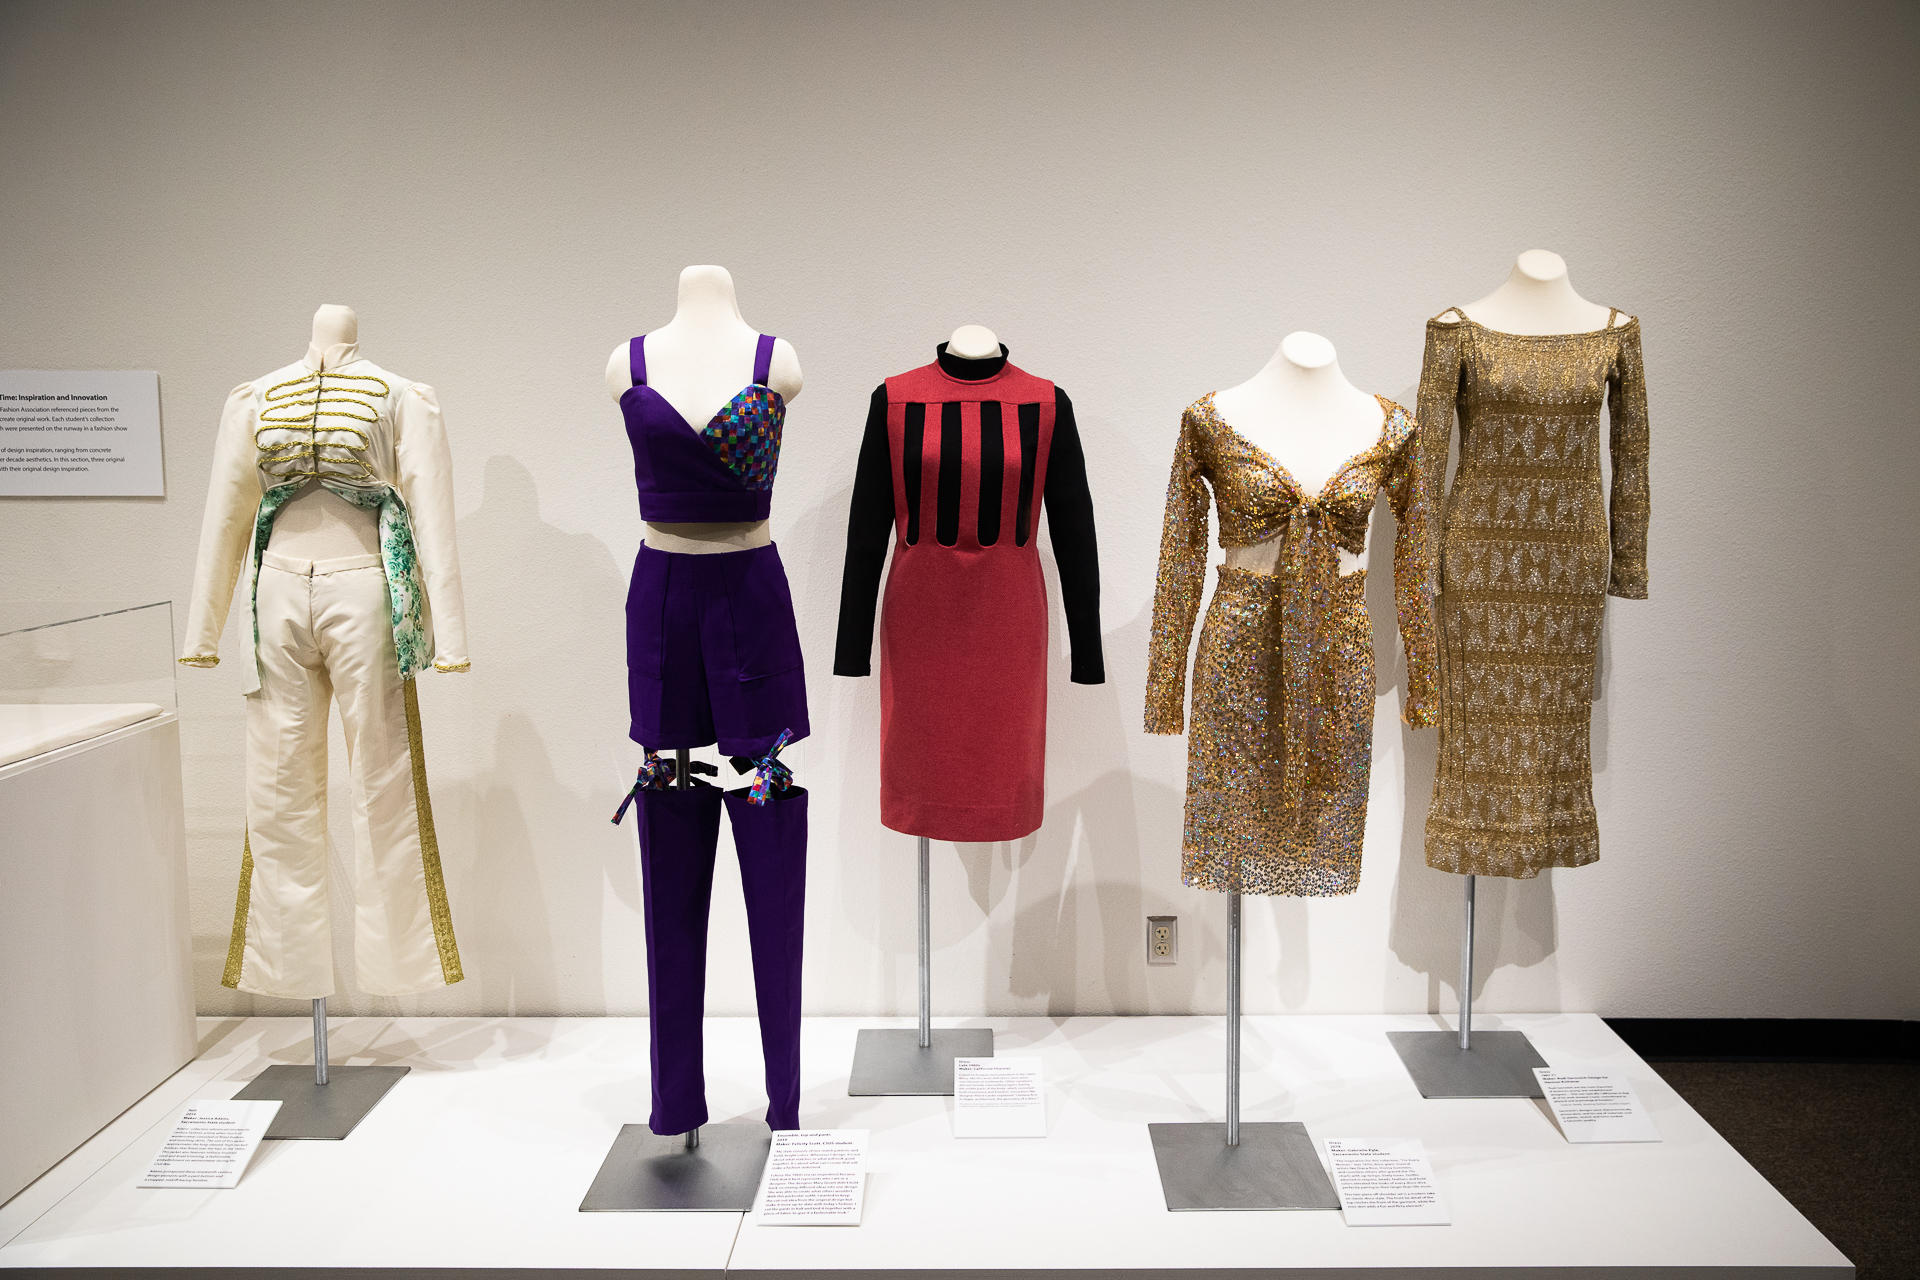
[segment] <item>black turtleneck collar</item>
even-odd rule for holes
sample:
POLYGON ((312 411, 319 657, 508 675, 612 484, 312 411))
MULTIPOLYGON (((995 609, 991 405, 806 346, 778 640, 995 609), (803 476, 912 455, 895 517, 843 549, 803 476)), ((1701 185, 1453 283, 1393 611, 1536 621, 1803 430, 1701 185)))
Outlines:
POLYGON ((996 357, 972 359, 949 355, 947 342, 941 342, 937 348, 937 358, 940 368, 948 375, 954 378, 967 381, 982 381, 998 375, 1007 366, 1009 349, 1004 343, 1000 344, 1000 354, 996 357))

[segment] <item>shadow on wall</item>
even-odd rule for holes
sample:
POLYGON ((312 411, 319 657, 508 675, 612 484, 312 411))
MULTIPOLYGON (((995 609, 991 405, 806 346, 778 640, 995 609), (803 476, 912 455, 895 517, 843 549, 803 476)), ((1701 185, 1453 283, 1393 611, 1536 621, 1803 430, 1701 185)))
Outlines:
MULTIPOLYGON (((1412 727, 1399 720, 1403 757, 1403 820, 1390 917, 1389 947, 1402 964, 1426 976, 1426 1012, 1457 1006, 1464 914, 1464 877, 1428 868, 1425 858, 1425 829, 1438 762, 1438 729, 1412 727)), ((1498 969, 1532 968, 1552 959, 1557 948, 1557 914, 1551 870, 1528 882, 1494 877, 1476 877, 1475 1000, 1479 1000, 1498 969)), ((1373 628, 1376 655, 1389 657, 1380 666, 1379 693, 1398 687, 1403 709, 1408 691, 1404 650, 1396 644, 1398 621, 1394 592, 1394 543, 1399 529, 1383 495, 1378 504, 1368 558, 1366 596, 1373 628)), ((1527 1007, 1559 1008, 1557 972, 1548 970, 1548 988, 1530 987, 1522 1001, 1527 1007)), ((1400 401, 1412 405, 1418 388, 1408 388, 1400 401)), ((1444 516, 1435 512, 1436 533, 1444 516)))
MULTIPOLYGON (((1056 645, 1049 668, 1049 746, 1053 791, 1040 831, 1016 843, 961 847, 964 860, 969 849, 994 850, 1009 872, 1015 905, 1005 954, 1006 992, 1018 1002, 1043 1000, 1050 1016, 1187 1010, 1202 966, 1194 962, 1152 970, 1145 965, 1145 916, 1180 913, 1189 903, 1151 887, 1163 883, 1177 888, 1178 877, 1165 878, 1144 845, 1143 832, 1178 829, 1182 794, 1139 777, 1126 749, 1131 730, 1140 720, 1133 682, 1116 678, 1111 657, 1145 652, 1151 621, 1150 605, 1125 626, 1102 637, 1109 660, 1108 682, 1099 686, 1073 685, 1066 655, 1056 645), (1098 973, 1081 974, 1081 964, 1096 956, 1098 973), (1056 743, 1068 744, 1070 759, 1058 757, 1056 743)), ((1001 965, 988 968, 988 1006, 1003 1003, 992 988, 1001 965)), ((1060 599, 1051 559, 1046 560, 1050 599, 1060 599)), ((1004 944, 996 937, 993 946, 997 960, 1004 944)))
POLYGON ((491 752, 473 746, 474 822, 469 866, 462 867, 458 925, 469 974, 487 1006, 510 1016, 607 1012, 602 933, 608 882, 619 901, 637 911, 639 895, 631 829, 608 824, 616 773, 605 744, 625 741, 626 697, 617 675, 624 671, 623 576, 608 548, 594 535, 567 533, 541 520, 535 479, 520 461, 498 454, 486 462, 482 504, 459 524, 471 630, 489 638, 484 663, 475 664, 474 736, 491 723, 491 752), (532 706, 511 690, 541 690, 532 706))

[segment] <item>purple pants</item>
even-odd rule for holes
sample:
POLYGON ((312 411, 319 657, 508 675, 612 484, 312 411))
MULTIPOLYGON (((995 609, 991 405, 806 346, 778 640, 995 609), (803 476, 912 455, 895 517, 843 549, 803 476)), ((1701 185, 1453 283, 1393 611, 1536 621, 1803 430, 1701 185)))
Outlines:
MULTIPOLYGON (((680 1134, 707 1122, 703 1061, 703 1025, 709 907, 723 792, 705 785, 679 790, 647 790, 638 799, 649 990, 652 1105, 649 1125, 656 1134, 680 1134)), ((744 789, 724 794, 740 865, 768 1095, 767 1124, 774 1129, 798 1128, 800 1004, 807 830, 807 792, 795 787, 764 805, 751 804, 744 789)))
POLYGON ((665 552, 641 545, 626 602, 631 738, 654 751, 716 744, 724 755, 761 756, 785 729, 796 743, 808 735, 804 671, 788 583, 774 545, 737 552, 693 555, 665 552))
MULTIPOLYGON (((679 1134, 706 1123, 703 1029, 708 921, 721 807, 727 808, 740 861, 769 1102, 767 1121, 775 1129, 797 1128, 800 1004, 807 834, 807 793, 796 786, 757 806, 745 794, 701 785, 685 789, 643 790, 638 797, 650 1008, 651 1127, 656 1134, 679 1134)), ((775 546, 705 556, 670 553, 641 545, 627 601, 631 738, 654 751, 716 744, 724 755, 762 757, 786 730, 794 742, 808 736, 804 673, 789 589, 775 546)))

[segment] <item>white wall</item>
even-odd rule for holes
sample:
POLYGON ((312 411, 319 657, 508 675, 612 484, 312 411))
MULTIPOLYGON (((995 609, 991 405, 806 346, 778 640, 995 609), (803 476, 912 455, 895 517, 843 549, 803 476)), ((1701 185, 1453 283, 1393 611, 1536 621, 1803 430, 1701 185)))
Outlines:
MULTIPOLYGON (((1164 480, 1181 407, 1252 372, 1292 328, 1329 335, 1355 383, 1411 404, 1425 317, 1491 290, 1522 248, 1562 251, 1583 294, 1643 317, 1654 437, 1651 601, 1611 603, 1593 742, 1604 856, 1596 866, 1483 889, 1483 1007, 1661 1015, 1920 1016, 1916 783, 1920 771, 1915 356, 1916 10, 1896 5, 344 4, 7 5, 0 18, 0 367, 160 369, 169 498, 9 501, 0 506, 1 597, 186 599, 217 411, 228 387, 299 357, 317 303, 356 306, 370 358, 440 389, 455 446, 474 673, 421 681, 434 797, 468 981, 444 994, 394 1002, 341 994, 339 1011, 625 1013, 645 1008, 633 830, 606 822, 632 768, 625 732, 621 598, 639 527, 624 436, 599 374, 615 342, 666 321, 683 264, 729 266, 750 323, 794 341, 808 382, 791 415, 775 515, 809 661, 815 737, 794 754, 815 797, 806 1004, 817 1013, 907 1012, 913 999, 912 842, 877 827, 875 683, 829 675, 846 503, 867 394, 965 321, 994 326, 1022 366, 1065 385, 1078 405, 1100 520, 1109 685, 1072 687, 1055 659, 1047 824, 1017 845, 935 847, 935 1000, 943 1013, 1217 1010, 1223 1004, 1223 900, 1178 884, 1184 742, 1141 734, 1141 694, 1164 480), (1143 915, 1178 912, 1186 951, 1177 969, 1143 967, 1143 915)), ((1421 865, 1434 733, 1404 730, 1387 626, 1364 884, 1352 899, 1249 901, 1250 1010, 1444 1009, 1452 999, 1459 882, 1421 865)), ((219 988, 241 839, 242 699, 233 627, 217 672, 180 671, 199 1000, 203 1012, 297 1010, 219 988)), ((722 875, 711 1008, 751 1010, 736 877, 722 875)))

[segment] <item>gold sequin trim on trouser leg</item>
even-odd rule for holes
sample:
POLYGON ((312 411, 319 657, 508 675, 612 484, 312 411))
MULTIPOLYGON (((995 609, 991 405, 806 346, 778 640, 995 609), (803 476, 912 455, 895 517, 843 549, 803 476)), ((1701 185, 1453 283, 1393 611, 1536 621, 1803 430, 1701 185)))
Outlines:
POLYGON ((462 980, 463 974, 453 929, 433 820, 426 776, 416 684, 411 678, 403 681, 407 732, 418 821, 423 870, 435 940, 445 981, 450 985, 462 980))
POLYGON ((1290 811, 1281 803, 1288 751, 1284 697, 1282 626, 1298 624, 1284 617, 1284 577, 1222 566, 1196 653, 1189 746, 1188 793, 1183 841, 1183 882, 1192 887, 1260 895, 1335 896, 1351 893, 1358 887, 1367 802, 1375 693, 1372 634, 1364 603, 1365 571, 1336 578, 1318 625, 1329 630, 1331 677, 1317 691, 1326 725, 1320 745, 1303 745, 1310 754, 1300 806, 1290 811))
POLYGON ((236 990, 241 976, 249 914, 253 865, 249 830, 243 834, 243 855, 229 949, 222 979, 222 985, 236 990))

